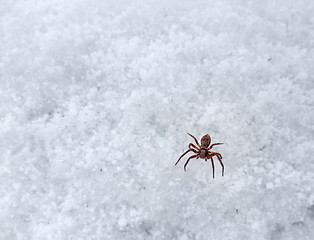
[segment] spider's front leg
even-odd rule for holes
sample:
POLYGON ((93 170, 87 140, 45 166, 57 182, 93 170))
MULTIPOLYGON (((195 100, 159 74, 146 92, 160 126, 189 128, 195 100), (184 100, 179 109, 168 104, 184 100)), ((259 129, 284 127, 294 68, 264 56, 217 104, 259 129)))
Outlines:
POLYGON ((190 156, 184 166, 184 170, 186 171, 186 167, 188 163, 190 160, 190 159, 198 157, 198 155, 193 155, 191 156, 190 156))
POLYGON ((193 149, 189 148, 191 149, 189 149, 180 156, 180 157, 175 164, 176 166, 177 164, 181 159, 181 158, 187 154, 188 152, 193 151, 195 153, 197 153, 197 151, 193 149))
POLYGON ((213 173, 213 177, 214 179, 214 174, 215 170, 214 163, 212 156, 210 158, 211 160, 213 173))
POLYGON ((220 153, 216 152, 210 152, 211 157, 212 156, 216 156, 218 159, 222 167, 222 176, 224 176, 224 166, 222 162, 222 155, 220 153))

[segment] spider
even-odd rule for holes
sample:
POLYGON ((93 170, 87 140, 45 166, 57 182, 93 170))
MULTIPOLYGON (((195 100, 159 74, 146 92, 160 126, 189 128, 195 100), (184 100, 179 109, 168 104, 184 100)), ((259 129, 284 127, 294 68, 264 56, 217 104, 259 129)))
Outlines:
POLYGON ((222 158, 221 154, 217 152, 212 152, 208 150, 211 150, 213 146, 224 144, 222 143, 215 143, 211 145, 210 146, 211 140, 211 138, 209 134, 204 135, 201 139, 201 146, 198 142, 196 138, 192 135, 188 133, 186 133, 194 139, 197 145, 196 147, 193 143, 189 143, 189 149, 181 155, 181 156, 175 164, 176 165, 181 159, 184 155, 191 151, 195 153, 195 155, 190 156, 186 162, 184 166, 184 170, 186 171, 186 167, 190 160, 190 159, 195 158, 199 159, 197 158, 205 159, 205 161, 210 158, 211 160, 213 172, 213 179, 214 177, 214 173, 215 171, 213 157, 216 155, 222 167, 222 176, 224 176, 224 166, 221 160, 222 158))

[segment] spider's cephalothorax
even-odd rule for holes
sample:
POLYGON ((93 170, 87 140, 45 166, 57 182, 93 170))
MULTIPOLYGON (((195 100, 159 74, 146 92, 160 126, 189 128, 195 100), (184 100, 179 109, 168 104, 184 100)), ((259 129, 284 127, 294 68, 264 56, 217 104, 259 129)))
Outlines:
POLYGON ((214 177, 214 165, 213 158, 215 155, 218 159, 222 167, 222 177, 224 174, 224 166, 221 160, 222 158, 221 154, 217 152, 212 152, 210 151, 213 146, 222 144, 224 143, 215 143, 211 145, 210 146, 211 140, 210 135, 208 134, 204 135, 201 139, 201 146, 198 142, 196 138, 192 135, 188 133, 187 134, 189 135, 194 139, 197 145, 196 147, 193 143, 189 143, 189 149, 184 153, 181 156, 178 160, 175 165, 177 165, 177 164, 184 155, 191 151, 195 153, 195 155, 190 156, 184 166, 184 170, 186 171, 186 167, 191 158, 197 158, 205 159, 206 162, 208 160, 206 159, 211 159, 213 171, 213 179, 214 177))

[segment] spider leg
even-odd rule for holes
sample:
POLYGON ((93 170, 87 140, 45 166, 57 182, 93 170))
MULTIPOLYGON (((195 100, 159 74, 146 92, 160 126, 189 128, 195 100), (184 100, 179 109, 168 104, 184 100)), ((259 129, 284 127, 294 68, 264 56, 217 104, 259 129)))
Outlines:
POLYGON ((214 179, 214 174, 215 170, 214 163, 212 156, 211 157, 210 156, 212 165, 213 173, 213 177, 214 179))
POLYGON ((217 157, 222 167, 222 176, 224 176, 224 166, 221 160, 221 155, 219 155, 221 154, 217 155, 217 157), (220 156, 220 157, 219 158, 219 156, 220 156))
POLYGON ((191 156, 190 156, 184 166, 184 170, 186 171, 186 167, 188 163, 190 160, 190 159, 195 158, 199 155, 193 155, 191 156))
POLYGON ((192 152, 197 153, 197 151, 193 149, 188 149, 187 151, 182 154, 175 164, 176 166, 177 164, 184 155, 191 151, 194 151, 192 152))
POLYGON ((208 149, 208 150, 212 149, 212 147, 216 145, 220 145, 224 143, 215 143, 211 145, 208 149))
POLYGON ((195 148, 197 150, 199 150, 199 148, 193 144, 191 143, 190 142, 189 147, 191 150, 191 146, 195 148))
POLYGON ((199 147, 201 147, 196 138, 192 135, 188 133, 187 134, 193 138, 198 146, 199 147))
POLYGON ((224 176, 224 166, 222 162, 222 157, 220 153, 215 152, 211 152, 212 156, 216 156, 218 159, 222 167, 222 176, 224 176))

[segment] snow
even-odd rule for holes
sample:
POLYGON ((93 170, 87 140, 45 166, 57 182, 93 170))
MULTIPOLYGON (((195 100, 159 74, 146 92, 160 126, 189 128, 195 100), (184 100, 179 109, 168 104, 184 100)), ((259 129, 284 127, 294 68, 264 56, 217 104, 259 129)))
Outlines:
POLYGON ((276 0, 267 2, 239 0, 207 1, 203 0, 163 1, 60 0, 30 1, 17 0, 0 2, 0 240, 77 239, 314 239, 314 233, 314 32, 313 1, 284 1, 276 0), (221 177, 221 166, 216 158, 214 180, 210 161, 191 159, 186 172, 182 169, 187 157, 174 166, 175 162, 193 140, 186 132, 200 138, 209 132, 213 142, 223 142, 224 145, 215 146, 213 150, 222 153, 226 176, 221 177))

